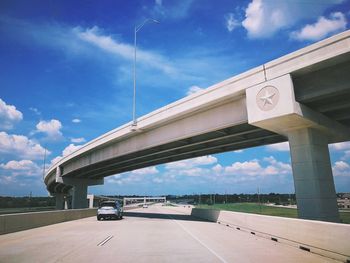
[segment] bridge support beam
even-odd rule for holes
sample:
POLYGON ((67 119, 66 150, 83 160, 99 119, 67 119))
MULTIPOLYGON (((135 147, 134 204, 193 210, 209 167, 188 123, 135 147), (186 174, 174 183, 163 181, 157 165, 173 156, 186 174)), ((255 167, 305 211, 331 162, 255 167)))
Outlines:
POLYGON ((285 75, 278 78, 270 80, 246 90, 248 120, 249 124, 280 134, 288 138, 290 146, 293 173, 298 209, 299 218, 324 221, 339 222, 339 215, 331 164, 328 147, 328 143, 345 141, 349 140, 350 130, 337 121, 333 120, 322 114, 313 110, 302 104, 296 101, 294 91, 293 80, 290 75, 285 75))
POLYGON ((336 222, 340 222, 335 189, 328 147, 328 138, 319 131, 311 128, 306 128, 298 130, 289 132, 288 136, 291 154, 293 174, 298 208, 298 214, 299 218, 336 222))
MULTIPOLYGON (((71 178, 62 176, 58 176, 56 180, 57 181, 64 184, 73 186, 72 190, 72 209, 77 209, 88 208, 88 199, 87 192, 88 186, 97 185, 102 185, 104 184, 104 180, 103 178, 99 179, 93 179, 75 178, 71 178)), ((56 205, 58 201, 60 203, 59 198, 61 198, 61 196, 60 195, 57 199, 57 194, 56 196, 56 205)), ((62 205, 64 196, 62 195, 62 205)))
POLYGON ((56 193, 55 196, 55 202, 56 210, 63 210, 64 208, 64 204, 65 206, 64 202, 65 202, 64 198, 64 194, 62 193, 56 193))
POLYGON ((87 192, 88 186, 86 183, 82 182, 77 184, 76 183, 73 187, 72 192, 72 208, 75 209, 88 208, 87 192))

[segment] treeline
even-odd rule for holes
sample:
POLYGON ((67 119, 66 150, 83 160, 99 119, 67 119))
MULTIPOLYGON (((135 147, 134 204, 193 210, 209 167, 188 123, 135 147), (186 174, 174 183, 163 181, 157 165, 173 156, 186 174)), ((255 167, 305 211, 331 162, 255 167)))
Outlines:
MULTIPOLYGON (((203 204, 226 203, 254 202, 268 203, 281 204, 281 205, 286 204, 296 204, 295 194, 281 194, 277 193, 261 194, 210 194, 205 194, 181 195, 159 195, 161 196, 165 196, 167 200, 175 202, 182 202, 194 204, 203 204)), ((123 198, 124 196, 110 196, 116 198, 123 198)), ((126 196, 124 197, 142 197, 144 196, 139 196, 133 195, 135 196, 126 196)))
POLYGON ((11 208, 32 207, 42 207, 55 206, 55 198, 53 197, 8 197, 0 196, 0 208, 11 208))
POLYGON ((206 204, 210 205, 216 203, 233 203, 250 202, 259 203, 257 202, 264 203, 273 203, 278 205, 291 204, 296 204, 295 194, 288 194, 270 193, 268 194, 210 194, 186 195, 180 197, 170 196, 166 200, 172 200, 181 202, 181 200, 187 200, 191 203, 198 204, 206 204))

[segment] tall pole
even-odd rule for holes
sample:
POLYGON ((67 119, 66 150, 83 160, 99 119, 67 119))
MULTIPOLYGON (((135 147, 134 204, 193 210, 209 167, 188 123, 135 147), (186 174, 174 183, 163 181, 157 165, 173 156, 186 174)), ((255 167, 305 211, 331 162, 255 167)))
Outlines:
POLYGON ((46 164, 46 147, 44 147, 44 151, 43 166, 43 180, 44 182, 45 174, 45 170, 46 166, 45 168, 46 164))
POLYGON ((133 85, 134 83, 133 90, 133 121, 132 125, 135 126, 136 126, 136 54, 137 46, 136 48, 137 42, 137 27, 135 27, 134 30, 134 59, 133 76, 133 85))
POLYGON ((133 114, 132 119, 133 117, 132 125, 134 129, 137 125, 136 116, 136 69, 137 51, 137 33, 146 23, 151 22, 155 23, 159 23, 160 22, 154 19, 146 19, 143 23, 138 26, 135 26, 134 31, 134 57, 133 76, 133 114))

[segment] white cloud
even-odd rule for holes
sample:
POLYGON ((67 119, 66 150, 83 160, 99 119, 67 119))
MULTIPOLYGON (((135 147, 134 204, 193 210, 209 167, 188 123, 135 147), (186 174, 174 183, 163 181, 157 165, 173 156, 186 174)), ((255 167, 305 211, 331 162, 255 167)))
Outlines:
POLYGON ((217 163, 217 158, 213 156, 210 155, 206 156, 198 157, 186 160, 178 161, 166 164, 165 163, 165 168, 169 170, 173 170, 188 169, 194 168, 196 166, 209 165, 217 163))
POLYGON ((5 164, 0 164, 0 168, 4 169, 10 172, 12 177, 20 176, 33 177, 33 176, 37 177, 42 175, 42 171, 38 165, 30 160, 23 160, 19 161, 14 160, 10 161, 5 164))
POLYGON ((0 164, 0 167, 4 169, 11 170, 28 170, 33 168, 34 167, 38 167, 35 163, 30 160, 25 160, 17 161, 13 160, 11 161, 10 161, 6 164, 0 164))
MULTIPOLYGON (((102 50, 111 54, 117 55, 125 59, 130 60, 134 60, 134 49, 133 45, 122 43, 118 41, 107 35, 103 35, 100 29, 96 26, 91 28, 84 31, 79 28, 76 29, 78 37, 82 40, 93 45, 94 45, 102 50)), ((167 74, 175 74, 178 70, 170 64, 167 59, 157 53, 143 50, 139 47, 137 54, 137 58, 139 63, 143 63, 167 74)))
POLYGON ((343 142, 331 144, 329 146, 331 150, 335 150, 339 151, 340 150, 349 150, 350 148, 350 141, 346 141, 348 142, 343 142))
POLYGON ((191 95, 200 91, 204 90, 204 89, 198 86, 197 86, 193 85, 195 86, 191 86, 186 93, 187 96, 191 95))
POLYGON ((41 113, 38 109, 34 107, 31 107, 28 109, 37 115, 40 116, 41 114, 41 113))
POLYGON ((12 129, 14 124, 15 123, 22 120, 23 118, 23 114, 19 111, 18 111, 14 105, 10 105, 6 104, 0 97, 0 129, 12 129))
POLYGON ((155 174, 159 173, 159 172, 155 166, 151 166, 153 167, 148 167, 135 170, 129 173, 132 173, 130 174, 144 175, 151 174, 155 174))
POLYGON ((230 32, 231 32, 240 25, 239 21, 235 19, 234 15, 233 13, 229 13, 229 14, 225 16, 226 26, 227 30, 230 32))
POLYGON ((74 123, 80 123, 82 121, 80 119, 76 118, 71 121, 74 123))
MULTIPOLYGON (((39 144, 29 139, 25 136, 21 135, 11 135, 4 132, 0 132, 0 153, 11 155, 15 155, 20 158, 32 160, 37 159, 42 159, 44 155, 45 149, 39 144)), ((50 154, 50 151, 47 151, 46 154, 50 154)))
POLYGON ((330 150, 334 152, 343 153, 342 160, 345 160, 350 158, 350 142, 342 142, 340 143, 330 144, 329 147, 330 150))
POLYGON ((289 146, 289 142, 288 141, 286 142, 279 143, 268 145, 266 147, 267 149, 273 151, 288 151, 290 150, 289 146))
POLYGON ((145 180, 145 178, 146 174, 141 172, 142 173, 128 172, 126 173, 124 173, 112 176, 107 178, 107 182, 110 183, 121 185, 127 185, 141 182, 145 180))
POLYGON ((225 174, 228 175, 262 176, 269 175, 275 175, 290 174, 292 171, 290 164, 285 163, 276 161, 274 157, 271 156, 263 159, 271 164, 265 167, 261 166, 259 160, 254 160, 243 162, 234 162, 231 166, 225 167, 225 174))
POLYGON ((51 160, 51 165, 53 165, 57 162, 61 160, 63 157, 67 156, 72 153, 81 148, 84 145, 79 145, 69 144, 62 152, 61 156, 58 156, 51 160))
POLYGON ((285 5, 279 3, 283 1, 275 2, 265 2, 261 0, 253 0, 248 6, 246 10, 246 17, 242 24, 244 28, 248 31, 248 36, 252 38, 263 38, 268 37, 274 34, 278 30, 286 26, 288 22, 286 15, 285 5))
POLYGON ((49 121, 41 121, 36 125, 37 131, 35 132, 41 132, 47 134, 50 139, 58 139, 62 137, 62 134, 60 130, 62 127, 62 125, 60 121, 55 119, 53 119, 49 121))
POLYGON ((82 147, 82 145, 78 145, 70 144, 63 150, 62 155, 63 153, 63 157, 68 155, 74 152, 82 147))
POLYGON ((332 168, 334 177, 335 176, 350 176, 350 165, 347 163, 343 161, 337 161, 332 168))
POLYGON ((343 0, 323 0, 321 5, 318 0, 311 0, 306 4, 301 4, 297 1, 275 1, 253 0, 252 1, 245 10, 245 14, 246 18, 243 20, 242 25, 247 31, 250 38, 266 38, 271 36, 283 28, 289 28, 303 19, 307 18, 308 19, 319 16, 328 8, 333 5, 343 2, 343 0))
POLYGON ((86 142, 85 138, 81 137, 79 138, 71 138, 71 142, 74 143, 82 143, 86 142))
POLYGON ((253 161, 240 162, 236 162, 231 165, 232 166, 225 167, 225 173, 228 174, 234 174, 254 175, 262 175, 263 169, 257 160, 253 160, 253 161))
POLYGON ((337 12, 330 14, 329 19, 322 16, 318 18, 318 21, 314 24, 309 24, 302 28, 301 30, 292 32, 291 37, 300 41, 307 40, 316 41, 331 35, 338 32, 345 30, 347 22, 344 14, 340 12, 337 12))
POLYGON ((151 17, 158 17, 163 18, 168 20, 171 19, 182 19, 188 16, 193 0, 170 1, 155 0, 155 3, 151 12, 151 17))

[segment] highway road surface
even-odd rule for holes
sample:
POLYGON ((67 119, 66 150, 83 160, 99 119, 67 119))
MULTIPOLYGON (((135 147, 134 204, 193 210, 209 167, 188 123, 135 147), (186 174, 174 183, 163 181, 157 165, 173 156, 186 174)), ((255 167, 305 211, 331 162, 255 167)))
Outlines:
POLYGON ((215 223, 201 221, 189 216, 191 209, 180 207, 165 207, 157 205, 127 211, 122 221, 98 221, 93 217, 53 225, 0 236, 0 263, 19 262, 32 263, 65 262, 162 262, 239 262, 323 262, 337 262, 300 249, 273 241, 215 223))

